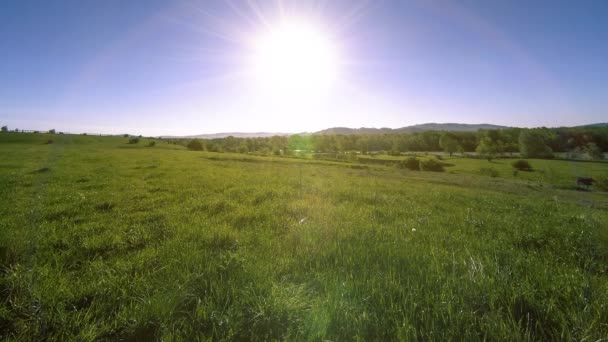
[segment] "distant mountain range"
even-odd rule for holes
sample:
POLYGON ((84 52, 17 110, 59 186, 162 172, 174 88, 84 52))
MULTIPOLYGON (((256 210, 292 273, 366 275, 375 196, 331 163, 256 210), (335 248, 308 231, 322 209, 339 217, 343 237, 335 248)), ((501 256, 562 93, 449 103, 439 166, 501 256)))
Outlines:
POLYGON ((238 132, 229 132, 227 133, 223 133, 205 134, 186 136, 163 136, 163 138, 188 138, 195 139, 193 138, 202 139, 212 139, 225 138, 229 136, 240 138, 266 137, 277 136, 286 136, 293 135, 293 133, 281 133, 259 132, 248 133, 238 132))
MULTIPOLYGON (((330 128, 311 133, 305 132, 297 134, 304 135, 342 135, 365 134, 408 134, 432 130, 439 131, 476 131, 482 129, 506 129, 512 127, 489 124, 471 124, 449 123, 426 123, 421 124, 396 128, 369 128, 363 127, 359 128, 337 127, 330 128)), ((282 136, 287 136, 295 134, 293 133, 254 132, 256 133, 229 132, 231 133, 224 133, 206 134, 176 137, 166 136, 162 138, 192 138, 207 139, 224 138, 230 136, 242 138, 282 136)), ((596 123, 587 125, 575 126, 576 127, 607 127, 608 123, 596 123)))
POLYGON ((575 126, 578 127, 608 127, 608 123, 594 123, 596 124, 591 124, 579 126, 575 126))
POLYGON ((510 127, 488 124, 469 124, 447 123, 427 123, 425 124, 413 125, 394 129, 390 128, 360 128, 356 129, 343 127, 336 127, 327 129, 313 133, 319 135, 329 135, 340 134, 344 135, 359 134, 408 134, 432 130, 439 131, 476 131, 480 129, 505 129, 510 127))

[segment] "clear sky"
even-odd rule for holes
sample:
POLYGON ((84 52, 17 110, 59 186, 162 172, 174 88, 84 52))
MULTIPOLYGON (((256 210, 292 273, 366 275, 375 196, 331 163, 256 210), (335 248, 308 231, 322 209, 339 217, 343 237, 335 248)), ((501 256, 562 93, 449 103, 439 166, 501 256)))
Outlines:
POLYGON ((517 126, 550 126, 573 125, 608 121, 608 1, 511 0, 505 1, 376 0, 372 1, 338 0, 281 1, 193 0, 176 1, 136 0, 63 1, 0 0, 0 123, 12 129, 51 129, 72 132, 128 133, 150 135, 182 135, 221 132, 297 132, 318 130, 334 126, 361 127, 396 127, 429 122, 486 123, 517 126), (322 40, 305 43, 310 35, 287 34, 279 49, 287 50, 266 58, 261 77, 274 84, 263 84, 253 61, 259 53, 259 42, 286 22, 302 24, 322 40), (324 54, 328 48, 332 54, 331 66, 299 65, 324 54), (284 85, 286 75, 298 82, 310 81, 309 87, 293 88, 284 85), (307 52, 323 45, 312 58, 307 52), (316 79, 331 72, 332 80, 316 79))

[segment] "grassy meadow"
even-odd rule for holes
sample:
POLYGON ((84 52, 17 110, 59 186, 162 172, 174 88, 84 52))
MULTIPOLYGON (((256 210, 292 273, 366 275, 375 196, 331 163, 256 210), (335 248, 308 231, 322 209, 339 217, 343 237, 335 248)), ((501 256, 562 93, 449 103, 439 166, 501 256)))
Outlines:
POLYGON ((334 340, 600 340, 608 337, 608 192, 575 190, 574 177, 608 175, 608 163, 530 160, 535 171, 514 173, 510 160, 444 158, 446 173, 411 171, 387 165, 190 151, 160 140, 148 148, 146 138, 134 146, 121 137, 2 133, 0 143, 0 340, 168 340, 334 340), (498 171, 492 177, 483 173, 488 167, 498 171))

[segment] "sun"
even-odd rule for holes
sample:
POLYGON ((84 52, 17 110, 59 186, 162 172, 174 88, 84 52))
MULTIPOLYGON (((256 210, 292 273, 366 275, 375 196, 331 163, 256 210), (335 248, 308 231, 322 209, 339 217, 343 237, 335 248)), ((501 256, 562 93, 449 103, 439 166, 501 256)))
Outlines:
POLYGON ((252 60, 253 72, 257 82, 264 90, 268 90, 279 95, 304 95, 325 90, 336 80, 339 66, 336 46, 329 37, 319 28, 301 21, 286 21, 279 25, 266 30, 254 39, 252 60))

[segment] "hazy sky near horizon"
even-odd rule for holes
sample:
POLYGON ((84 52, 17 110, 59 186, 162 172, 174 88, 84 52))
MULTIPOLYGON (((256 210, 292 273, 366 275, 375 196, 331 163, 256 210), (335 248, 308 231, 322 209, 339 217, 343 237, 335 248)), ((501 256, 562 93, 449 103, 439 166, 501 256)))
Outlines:
POLYGON ((487 123, 514 126, 551 126, 574 125, 608 121, 608 1, 553 1, 394 0, 364 1, 332 0, 286 1, 189 0, 171 1, 149 0, 59 1, 8 0, 0 2, 0 123, 12 129, 54 129, 71 132, 128 133, 150 135, 182 135, 221 132, 292 132, 313 131, 335 126, 360 127, 395 127, 430 122, 487 123), (251 77, 252 41, 282 21, 305 23, 324 36, 335 53, 335 79, 324 88, 287 94, 264 89, 251 77))

